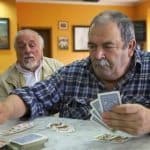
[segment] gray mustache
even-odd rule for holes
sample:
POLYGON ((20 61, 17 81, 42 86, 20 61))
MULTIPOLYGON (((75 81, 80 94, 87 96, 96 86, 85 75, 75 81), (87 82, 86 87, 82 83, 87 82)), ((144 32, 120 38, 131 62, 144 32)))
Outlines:
POLYGON ((101 59, 101 60, 95 62, 96 67, 110 67, 111 66, 109 62, 105 59, 101 59))

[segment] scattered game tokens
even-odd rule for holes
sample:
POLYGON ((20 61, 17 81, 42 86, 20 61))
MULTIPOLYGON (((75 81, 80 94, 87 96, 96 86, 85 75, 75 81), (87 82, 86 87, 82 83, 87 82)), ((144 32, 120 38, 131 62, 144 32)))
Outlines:
POLYGON ((26 130, 34 126, 33 122, 26 122, 18 124, 7 130, 3 132, 2 131, 2 135, 9 135, 24 131, 25 130, 26 130))
POLYGON ((52 128, 50 129, 54 130, 58 132, 62 132, 66 133, 73 132, 75 131, 74 127, 71 125, 66 124, 59 122, 57 123, 52 123, 48 124, 48 128, 52 128))
POLYGON ((106 134, 98 136, 96 138, 98 141, 105 142, 120 143, 123 143, 129 140, 129 137, 126 137, 118 135, 106 134))

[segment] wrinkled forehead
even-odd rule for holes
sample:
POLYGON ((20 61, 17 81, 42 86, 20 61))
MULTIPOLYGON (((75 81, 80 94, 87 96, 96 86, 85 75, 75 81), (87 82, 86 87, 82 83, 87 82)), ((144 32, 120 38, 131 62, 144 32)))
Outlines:
POLYGON ((28 43, 29 42, 38 43, 39 39, 38 39, 37 35, 33 34, 35 33, 24 32, 24 33, 19 34, 16 39, 16 41, 18 44, 21 43, 28 43))
MULTIPOLYGON (((107 16, 106 18, 104 17, 103 19, 99 20, 96 21, 91 24, 89 30, 89 34, 93 29, 98 28, 100 28, 107 25, 112 24, 118 27, 118 26, 117 23, 111 20, 108 20, 107 16)), ((119 29, 120 28, 118 28, 118 29, 119 29)))
POLYGON ((116 37, 118 34, 121 38, 121 34, 120 30, 115 22, 109 21, 110 22, 97 23, 93 23, 90 28, 89 31, 88 39, 89 38, 90 38, 94 36, 95 37, 103 36, 105 37, 114 36, 115 33, 116 37))

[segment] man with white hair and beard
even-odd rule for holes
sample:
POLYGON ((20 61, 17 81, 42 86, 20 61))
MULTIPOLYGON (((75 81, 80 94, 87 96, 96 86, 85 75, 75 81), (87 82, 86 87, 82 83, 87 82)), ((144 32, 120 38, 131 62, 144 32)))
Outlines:
POLYGON ((150 53, 142 51, 136 49, 136 42, 133 24, 127 16, 117 11, 105 11, 105 12, 98 14, 93 20, 90 26, 88 43, 90 54, 88 58, 75 62, 58 70, 59 71, 50 77, 52 78, 39 82, 31 87, 26 87, 14 90, 0 105, 0 123, 2 123, 9 119, 27 117, 31 119, 41 116, 47 115, 49 111, 57 108, 60 117, 64 117, 82 119, 90 119, 90 102, 97 98, 98 93, 117 90, 121 92, 121 99, 123 104, 113 107, 111 111, 102 113, 102 118, 105 123, 112 128, 117 130, 121 130, 134 135, 142 135, 150 132, 150 58, 150 53))
POLYGON ((32 30, 28 29, 23 29, 25 30, 20 30, 17 34, 15 38, 14 46, 16 51, 17 59, 16 63, 10 66, 7 71, 6 71, 1 75, 0 80, 0 100, 3 99, 8 96, 11 91, 17 88, 19 88, 25 86, 30 86, 34 85, 37 81, 43 80, 47 78, 57 70, 64 65, 60 62, 54 59, 46 57, 43 56, 44 41, 42 37, 36 32, 32 30))

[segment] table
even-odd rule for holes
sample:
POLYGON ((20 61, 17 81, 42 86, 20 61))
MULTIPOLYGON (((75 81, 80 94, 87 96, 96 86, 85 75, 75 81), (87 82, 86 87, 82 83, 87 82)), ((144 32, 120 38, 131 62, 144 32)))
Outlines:
MULTIPOLYGON (((34 133, 40 133, 48 136, 48 142, 45 143, 45 148, 42 150, 102 150, 149 150, 150 148, 150 136, 148 135, 132 139, 127 142, 121 144, 115 143, 103 143, 99 141, 95 140, 95 137, 99 135, 108 132, 106 133, 110 132, 98 124, 92 121, 88 120, 84 120, 70 119, 54 117, 42 117, 34 120, 33 121, 35 125, 34 127, 23 132, 7 136, 4 136, 0 135, 0 138, 4 138, 6 140, 10 140, 8 139, 13 138, 19 135, 23 135, 24 134, 33 132, 34 133), (47 124, 54 122, 62 122, 68 124, 73 125, 75 129, 75 132, 69 133, 60 133, 53 130, 49 128, 47 128, 47 124)), ((18 123, 17 119, 12 121, 8 121, 8 122, 0 126, 0 133, 4 130, 9 128, 18 123)))

